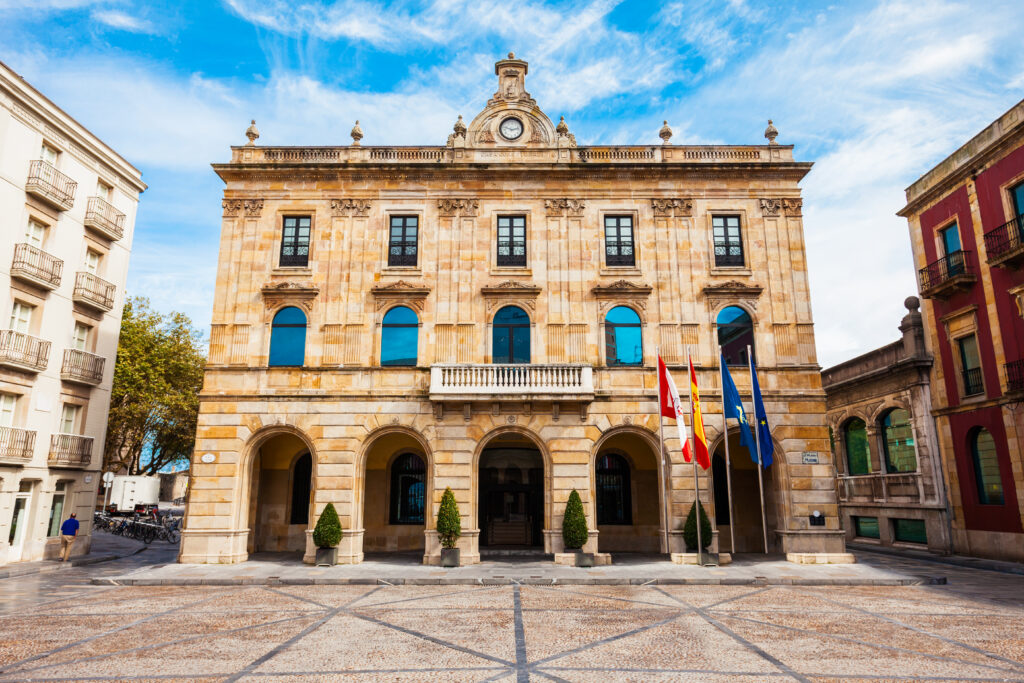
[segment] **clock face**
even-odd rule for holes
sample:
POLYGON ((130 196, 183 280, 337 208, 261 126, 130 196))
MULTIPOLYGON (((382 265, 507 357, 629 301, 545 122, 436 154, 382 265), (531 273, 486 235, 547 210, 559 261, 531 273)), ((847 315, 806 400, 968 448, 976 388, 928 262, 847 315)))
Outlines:
POLYGON ((502 121, 499 127, 499 131, 503 137, 509 140, 514 140, 520 137, 523 132, 523 124, 518 118, 510 117, 502 121))

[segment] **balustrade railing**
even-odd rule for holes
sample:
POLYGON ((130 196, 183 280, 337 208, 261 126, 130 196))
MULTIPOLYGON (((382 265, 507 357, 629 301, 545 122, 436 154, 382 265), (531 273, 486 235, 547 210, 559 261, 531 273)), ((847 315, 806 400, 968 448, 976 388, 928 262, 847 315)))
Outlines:
POLYGON ((50 342, 13 330, 0 330, 0 364, 34 372, 46 369, 50 347, 50 342))
POLYGON ((441 364, 431 366, 431 394, 468 395, 479 395, 483 397, 497 395, 593 395, 593 384, 592 367, 587 365, 562 364, 441 364))
POLYGON ((89 197, 84 225, 87 227, 94 228, 112 239, 120 240, 123 236, 126 215, 115 208, 99 196, 89 197))
POLYGON ((984 238, 987 256, 989 261, 998 261, 1024 248, 1024 215, 1018 215, 1006 223, 995 229, 985 233, 984 238))
POLYGON ((12 427, 0 427, 0 460, 30 461, 33 454, 36 436, 36 432, 12 427))
POLYGON ((56 257, 28 243, 15 244, 14 255, 11 268, 11 276, 24 278, 42 285, 50 289, 58 287, 62 278, 63 261, 56 257))
POLYGON ((949 254, 927 265, 919 271, 919 282, 922 293, 926 293, 936 290, 949 283, 958 276, 974 276, 969 259, 970 251, 960 250, 949 254))
POLYGON ((113 307, 114 301, 115 285, 100 278, 88 272, 77 272, 73 293, 73 300, 90 305, 108 311, 113 307))
POLYGON ((90 465, 94 438, 90 437, 72 434, 59 433, 51 435, 51 441, 48 461, 51 466, 76 467, 74 468, 85 467, 90 465))
POLYGON ((879 472, 862 475, 842 475, 838 476, 840 502, 872 501, 877 502, 925 502, 924 482, 920 472, 893 473, 883 473, 879 472))
POLYGON ((66 349, 64 353, 61 371, 61 377, 65 380, 95 385, 102 381, 105 364, 105 358, 100 356, 76 349, 66 349))
POLYGON ((50 164, 41 160, 30 161, 28 177, 26 183, 26 191, 36 195, 64 210, 72 209, 77 183, 50 164))
POLYGON ((962 372, 962 378, 965 396, 971 396, 978 395, 984 392, 983 372, 981 368, 968 368, 962 372))

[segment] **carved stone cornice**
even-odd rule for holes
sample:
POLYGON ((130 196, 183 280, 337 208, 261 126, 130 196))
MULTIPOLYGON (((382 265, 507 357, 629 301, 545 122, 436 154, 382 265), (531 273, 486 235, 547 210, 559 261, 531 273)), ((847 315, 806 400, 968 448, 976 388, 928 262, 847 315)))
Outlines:
POLYGON ((242 210, 243 200, 239 199, 222 199, 223 217, 237 217, 242 210))
POLYGON ((246 217, 254 218, 258 218, 261 214, 264 204, 264 199, 245 199, 243 202, 243 206, 246 217))
POLYGON ((430 294, 430 288, 420 285, 415 285, 403 280, 391 284, 375 287, 370 290, 375 302, 377 312, 386 306, 398 302, 410 305, 419 312, 423 312, 426 297, 430 294))
POLYGON ((485 301, 488 314, 497 308, 507 305, 516 305, 527 309, 533 313, 536 308, 536 300, 542 289, 534 285, 509 280, 497 285, 482 287, 480 291, 485 301))
POLYGON ((310 283, 286 282, 265 285, 261 290, 265 305, 267 309, 274 309, 283 304, 299 306, 308 313, 311 309, 312 302, 319 293, 319 288, 310 283))
POLYGON ((782 207, 784 212, 787 217, 802 217, 802 199, 796 198, 798 199, 782 199, 782 207))
POLYGON ((763 216, 768 217, 779 217, 782 207, 782 200, 775 198, 761 198, 759 202, 761 210, 763 216))
POLYGON ((337 198, 331 200, 331 207, 332 215, 337 217, 342 216, 348 216, 367 217, 372 205, 371 199, 347 199, 337 198))
POLYGON ((453 217, 457 216, 472 217, 476 218, 479 206, 479 200, 475 199, 443 198, 438 200, 438 208, 440 216, 453 217))
POLYGON ((573 199, 564 198, 560 199, 544 199, 546 215, 550 217, 561 217, 567 214, 571 216, 582 216, 585 209, 585 201, 581 199, 573 199))
POLYGON ((692 199, 686 198, 653 198, 651 201, 653 210, 655 217, 688 217, 692 216, 692 199))
POLYGON ((713 311, 722 305, 743 304, 747 306, 752 310, 756 310, 758 300, 763 290, 761 286, 754 284, 748 284, 736 281, 730 281, 719 284, 708 284, 702 290, 703 295, 708 301, 713 311))
POLYGON ((608 310, 618 305, 625 303, 635 308, 641 317, 642 322, 646 323, 646 312, 647 300, 652 290, 650 286, 635 283, 624 280, 619 280, 607 285, 597 285, 591 290, 599 304, 599 316, 603 320, 608 310))

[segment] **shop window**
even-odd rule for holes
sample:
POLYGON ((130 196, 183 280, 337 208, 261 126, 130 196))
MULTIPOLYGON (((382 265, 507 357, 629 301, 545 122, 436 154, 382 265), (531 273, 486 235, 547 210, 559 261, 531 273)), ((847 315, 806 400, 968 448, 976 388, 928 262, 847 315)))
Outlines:
POLYGON ((55 491, 53 495, 48 524, 48 537, 54 537, 59 536, 62 519, 66 498, 66 482, 62 481, 56 484, 55 491))
POLYGON ((855 530, 855 535, 863 538, 880 539, 880 534, 878 518, 874 517, 854 516, 853 519, 855 530))
POLYGON ((925 521, 920 519, 897 519, 892 520, 893 524, 894 540, 900 542, 923 544, 927 544, 927 538, 925 521))

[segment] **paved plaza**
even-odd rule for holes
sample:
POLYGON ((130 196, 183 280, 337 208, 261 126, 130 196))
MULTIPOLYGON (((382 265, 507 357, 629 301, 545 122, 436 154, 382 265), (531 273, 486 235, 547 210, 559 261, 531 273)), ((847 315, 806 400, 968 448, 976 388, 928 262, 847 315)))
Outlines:
POLYGON ((941 680, 1024 681, 1024 576, 858 553, 859 563, 915 575, 943 575, 946 585, 805 586, 799 585, 398 585, 243 585, 135 586, 99 585, 94 581, 173 565, 173 547, 155 547, 113 562, 0 580, 0 681, 107 680, 302 680, 483 681, 708 680, 941 680))

